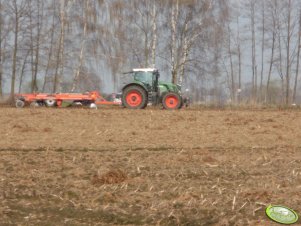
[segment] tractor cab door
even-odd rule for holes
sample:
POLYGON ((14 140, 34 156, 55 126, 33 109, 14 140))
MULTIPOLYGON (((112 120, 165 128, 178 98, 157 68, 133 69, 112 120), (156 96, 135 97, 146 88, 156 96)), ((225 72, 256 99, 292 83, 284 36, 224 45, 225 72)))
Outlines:
POLYGON ((140 72, 135 72, 134 76, 134 80, 137 81, 138 81, 144 84, 147 89, 148 92, 152 92, 153 90, 153 74, 152 72, 144 71, 138 71, 140 72))
POLYGON ((149 101, 150 101, 155 105, 157 105, 159 102, 159 95, 160 97, 159 88, 159 79, 160 75, 158 71, 154 71, 153 73, 152 80, 152 91, 150 96, 149 97, 149 101))
POLYGON ((148 96, 148 102, 153 104, 157 104, 158 103, 159 89, 158 78, 159 80, 159 72, 157 71, 138 71, 134 73, 134 80, 143 83, 147 90, 148 96))
POLYGON ((151 91, 155 92, 158 92, 159 90, 159 85, 158 83, 160 75, 158 71, 154 71, 156 72, 153 72, 152 84, 153 90, 151 91))

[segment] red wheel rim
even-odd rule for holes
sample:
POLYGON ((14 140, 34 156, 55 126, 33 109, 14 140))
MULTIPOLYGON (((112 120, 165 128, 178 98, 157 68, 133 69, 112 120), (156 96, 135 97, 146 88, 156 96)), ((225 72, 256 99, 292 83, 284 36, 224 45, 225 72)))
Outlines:
POLYGON ((171 96, 167 96, 165 100, 165 103, 167 107, 171 109, 175 109, 178 105, 179 101, 177 97, 173 95, 169 95, 171 96))
POLYGON ((142 96, 139 92, 135 91, 131 91, 127 94, 126 98, 127 104, 132 107, 136 107, 140 105, 142 102, 142 96))

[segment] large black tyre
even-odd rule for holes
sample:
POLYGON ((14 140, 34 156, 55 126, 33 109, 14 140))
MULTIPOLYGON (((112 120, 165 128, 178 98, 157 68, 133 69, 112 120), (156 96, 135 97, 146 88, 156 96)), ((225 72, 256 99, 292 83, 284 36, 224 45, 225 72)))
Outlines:
POLYGON ((173 92, 167 92, 169 93, 165 93, 162 97, 162 104, 164 108, 165 109, 169 110, 173 110, 180 109, 183 105, 182 97, 177 93, 173 92))
POLYGON ((141 87, 136 85, 132 85, 132 86, 127 87, 123 90, 122 97, 122 105, 127 108, 132 109, 142 109, 146 107, 147 105, 147 94, 145 90, 141 87))

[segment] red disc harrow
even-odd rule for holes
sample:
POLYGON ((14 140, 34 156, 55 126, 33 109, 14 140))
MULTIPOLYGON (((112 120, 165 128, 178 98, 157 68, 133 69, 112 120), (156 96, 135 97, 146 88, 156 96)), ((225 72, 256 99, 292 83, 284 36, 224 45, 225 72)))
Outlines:
POLYGON ((17 94, 15 95, 16 105, 17 108, 21 108, 25 106, 25 105, 29 105, 35 107, 43 106, 52 107, 60 107, 73 105, 78 106, 78 105, 87 106, 91 108, 97 108, 97 105, 118 105, 120 104, 112 101, 108 101, 103 98, 98 91, 90 91, 92 92, 80 93, 58 93, 54 94, 44 93, 39 93, 17 94))

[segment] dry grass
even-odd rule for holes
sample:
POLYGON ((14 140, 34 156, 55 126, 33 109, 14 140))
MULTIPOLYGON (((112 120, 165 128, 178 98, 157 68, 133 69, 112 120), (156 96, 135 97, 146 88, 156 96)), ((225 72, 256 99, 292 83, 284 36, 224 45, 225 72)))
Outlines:
POLYGON ((267 219, 264 212, 265 206, 270 203, 287 205, 300 213, 301 199, 299 195, 301 187, 301 150, 299 143, 301 117, 299 112, 275 111, 268 112, 228 111, 182 111, 170 112, 150 109, 145 111, 109 110, 94 111, 78 109, 74 110, 50 109, 21 109, 17 110, 4 109, 0 118, 1 123, 0 131, 2 135, 0 162, 0 224, 7 225, 170 225, 277 225, 267 219))
POLYGON ((108 172, 104 174, 99 176, 100 175, 94 175, 92 179, 92 184, 96 185, 111 184, 117 184, 123 182, 127 179, 127 175, 122 171, 118 169, 116 170, 111 170, 108 172))
POLYGON ((70 225, 82 225, 90 223, 123 225, 127 224, 144 225, 273 225, 264 215, 264 206, 270 203, 278 203, 287 205, 298 211, 300 207, 301 201, 297 191, 301 188, 300 168, 301 158, 300 149, 217 149, 187 149, 119 151, 93 151, 79 150, 1 151, 0 188, 2 192, 0 196, 2 217, 0 221, 3 224, 15 224, 26 223, 31 225, 44 224, 53 224, 60 225, 66 222, 70 225), (285 157, 290 154, 290 158, 285 157))

